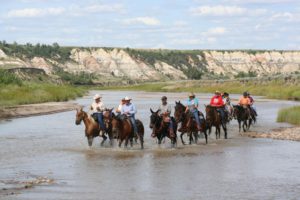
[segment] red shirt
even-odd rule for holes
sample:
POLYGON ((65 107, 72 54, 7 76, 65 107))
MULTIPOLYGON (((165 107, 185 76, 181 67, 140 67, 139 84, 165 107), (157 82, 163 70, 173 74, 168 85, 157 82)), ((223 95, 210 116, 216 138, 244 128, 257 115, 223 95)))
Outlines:
POLYGON ((224 106, 224 103, 221 95, 216 96, 212 97, 211 102, 210 100, 210 105, 216 107, 220 107, 224 106))

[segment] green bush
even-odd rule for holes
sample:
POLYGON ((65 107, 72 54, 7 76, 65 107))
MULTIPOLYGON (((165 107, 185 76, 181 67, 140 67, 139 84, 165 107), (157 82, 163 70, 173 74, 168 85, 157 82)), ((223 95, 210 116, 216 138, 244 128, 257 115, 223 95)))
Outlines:
POLYGON ((282 109, 278 112, 277 121, 280 122, 285 122, 290 123, 296 125, 300 125, 300 106, 295 106, 293 107, 282 109))
POLYGON ((18 78, 15 74, 11 73, 6 70, 2 69, 0 69, 0 84, 12 84, 21 85, 22 83, 21 79, 18 78))

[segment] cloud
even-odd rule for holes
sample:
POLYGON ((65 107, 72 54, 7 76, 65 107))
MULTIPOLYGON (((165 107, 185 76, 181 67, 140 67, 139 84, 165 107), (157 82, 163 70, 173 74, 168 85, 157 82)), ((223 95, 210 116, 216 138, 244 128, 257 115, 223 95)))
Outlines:
POLYGON ((152 17, 135 17, 137 18, 132 18, 123 20, 123 23, 127 25, 137 24, 141 24, 151 26, 159 25, 160 23, 161 22, 157 19, 152 17))
POLYGON ((85 11, 90 12, 123 12, 124 10, 124 8, 122 4, 93 4, 95 5, 91 5, 84 8, 85 11))
POLYGON ((194 8, 190 8, 190 10, 193 15, 206 16, 231 16, 242 15, 246 13, 248 11, 245 8, 236 6, 226 6, 219 5, 215 6, 201 6, 194 8))
POLYGON ((224 5, 209 6, 205 5, 207 6, 201 6, 194 8, 190 8, 190 11, 193 15, 198 16, 213 16, 220 17, 225 16, 223 17, 230 16, 228 17, 235 16, 241 16, 246 15, 253 16, 257 16, 265 14, 268 12, 266 9, 248 9, 243 7, 235 6, 222 6, 224 5))
POLYGON ((245 4, 254 4, 252 3, 261 4, 269 4, 280 3, 278 4, 282 3, 285 3, 298 2, 298 0, 224 0, 224 2, 236 3, 245 4))
POLYGON ((216 28, 212 28, 207 31, 207 34, 210 35, 222 35, 226 33, 226 28, 222 27, 214 27, 216 28))
POLYGON ((60 7, 56 7, 58 8, 48 8, 44 9, 34 8, 28 8, 16 10, 11 10, 7 13, 7 17, 12 18, 34 17, 38 17, 50 15, 55 16, 55 15, 59 15, 65 12, 65 9, 60 7))

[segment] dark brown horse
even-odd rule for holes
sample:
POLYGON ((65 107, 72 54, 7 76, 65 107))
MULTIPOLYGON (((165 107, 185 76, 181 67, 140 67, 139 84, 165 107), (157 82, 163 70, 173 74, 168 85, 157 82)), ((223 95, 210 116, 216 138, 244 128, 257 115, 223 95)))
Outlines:
MULTIPOLYGON (((89 147, 90 146, 92 146, 93 140, 94 138, 98 136, 103 138, 103 142, 102 140, 101 145, 102 147, 107 138, 103 133, 101 137, 99 134, 101 130, 101 129, 99 125, 93 118, 94 117, 88 116, 88 115, 84 110, 83 112, 83 108, 79 108, 81 109, 77 109, 76 116, 75 124, 78 125, 83 121, 85 125, 85 134, 87 138, 89 147)), ((110 143, 112 146, 112 137, 111 130, 107 131, 109 132, 108 135, 110 139, 110 143)))
MULTIPOLYGON (((186 107, 179 101, 180 102, 175 101, 175 111, 174 116, 177 123, 180 123, 181 121, 181 129, 177 131, 181 132, 180 139, 181 137, 182 144, 186 144, 185 143, 183 139, 183 136, 186 132, 189 137, 189 141, 190 140, 189 144, 191 144, 194 139, 195 141, 196 145, 198 141, 198 133, 197 124, 195 120, 191 114, 185 112, 186 107)), ((206 123, 204 117, 203 117, 201 125, 201 132, 204 133, 205 137, 206 145, 207 143, 207 130, 206 123)))
POLYGON ((169 129, 169 123, 171 123, 167 120, 170 116, 160 116, 159 113, 160 109, 155 112, 151 109, 150 108, 151 113, 150 120, 150 124, 149 126, 152 130, 152 136, 153 134, 157 137, 158 143, 160 145, 163 139, 163 138, 168 137, 171 141, 172 148, 175 147, 175 146, 177 142, 177 133, 176 135, 177 129, 177 124, 171 117, 171 119, 173 123, 173 129, 174 133, 172 134, 169 129))
POLYGON ((211 130, 212 126, 215 126, 216 130, 215 132, 216 136, 216 139, 220 138, 221 127, 223 128, 224 132, 224 138, 227 139, 227 132, 226 121, 221 119, 221 116, 216 107, 215 107, 208 105, 207 105, 205 109, 206 111, 206 122, 209 129, 209 133, 211 133, 211 130))
MULTIPOLYGON (((133 146, 133 139, 135 138, 133 128, 133 126, 128 118, 124 116, 117 116, 112 112, 111 111, 109 115, 104 115, 104 119, 106 126, 108 126, 112 128, 112 132, 113 138, 118 139, 119 141, 119 147, 121 147, 123 141, 125 140, 125 147, 129 146, 128 145, 129 140, 130 141, 130 145, 133 146)), ((142 150, 145 147, 143 146, 144 140, 144 128, 143 124, 140 120, 136 119, 136 123, 138 131, 138 137, 140 141, 141 147, 142 150)))
POLYGON ((241 130, 241 125, 242 127, 244 132, 245 132, 250 129, 250 127, 252 123, 252 116, 249 107, 244 107, 239 105, 235 105, 233 106, 234 110, 234 118, 238 121, 239 127, 239 133, 241 130))

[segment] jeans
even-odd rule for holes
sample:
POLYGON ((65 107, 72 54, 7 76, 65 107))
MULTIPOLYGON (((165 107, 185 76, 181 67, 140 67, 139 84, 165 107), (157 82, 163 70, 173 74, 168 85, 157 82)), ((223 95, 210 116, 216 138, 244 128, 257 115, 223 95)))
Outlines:
POLYGON ((97 117, 99 125, 100 125, 101 129, 105 131, 106 132, 107 131, 103 121, 103 113, 95 113, 93 114, 97 117))
POLYGON ((129 116, 129 118, 133 126, 134 132, 136 135, 138 132, 138 131, 136 123, 135 116, 133 115, 134 116, 129 116))
POLYGON ((198 110, 196 110, 192 112, 195 118, 196 122, 199 127, 201 126, 200 122, 199 113, 198 115, 198 110))
POLYGON ((220 108, 218 108, 217 111, 219 112, 221 116, 221 120, 224 121, 225 121, 225 113, 224 109, 220 108))

